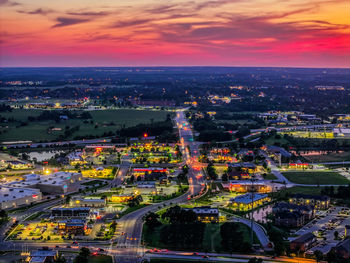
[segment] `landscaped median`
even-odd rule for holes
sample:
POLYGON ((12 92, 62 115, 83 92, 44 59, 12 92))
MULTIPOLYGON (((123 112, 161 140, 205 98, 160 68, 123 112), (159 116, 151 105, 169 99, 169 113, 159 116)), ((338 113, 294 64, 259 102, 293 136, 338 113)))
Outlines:
POLYGON ((334 171, 330 171, 326 170, 328 171, 303 171, 283 172, 283 175, 290 181, 294 183, 300 184, 321 185, 346 185, 350 183, 350 181, 345 177, 334 171))

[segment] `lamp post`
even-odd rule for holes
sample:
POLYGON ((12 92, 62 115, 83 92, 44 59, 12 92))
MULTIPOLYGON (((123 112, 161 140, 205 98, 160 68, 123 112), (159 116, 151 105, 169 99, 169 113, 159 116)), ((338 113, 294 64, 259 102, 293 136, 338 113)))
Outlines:
POLYGON ((250 193, 251 191, 251 244, 253 245, 254 238, 253 231, 253 225, 254 221, 253 214, 254 195, 254 187, 255 175, 252 175, 251 180, 252 185, 251 189, 250 193))

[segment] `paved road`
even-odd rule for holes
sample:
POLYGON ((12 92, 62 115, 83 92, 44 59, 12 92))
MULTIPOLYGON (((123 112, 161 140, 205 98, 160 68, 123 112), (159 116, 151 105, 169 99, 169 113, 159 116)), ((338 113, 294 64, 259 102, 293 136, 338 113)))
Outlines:
POLYGON ((199 144, 193 141, 193 136, 192 131, 188 128, 189 125, 185 117, 184 111, 179 111, 175 120, 179 128, 179 133, 182 144, 183 156, 190 168, 188 175, 190 187, 187 193, 174 199, 151 205, 135 211, 122 217, 118 222, 118 226, 120 227, 120 232, 125 234, 119 236, 115 241, 118 241, 116 246, 111 245, 109 253, 115 256, 115 262, 120 263, 131 263, 138 262, 143 254, 143 250, 140 245, 142 233, 142 225, 143 227, 142 217, 149 212, 158 210, 161 208, 174 204, 186 202, 191 195, 198 195, 204 187, 204 181, 203 177, 199 176, 200 172, 194 164, 193 160, 197 159, 198 149, 199 144))
MULTIPOLYGON (((262 226, 255 222, 253 222, 253 230, 255 233, 260 242, 264 249, 269 249, 268 245, 270 244, 270 240, 269 239, 266 231, 262 226)), ((250 229, 251 225, 251 220, 244 218, 236 216, 234 216, 230 221, 243 223, 244 224, 248 226, 250 229)))

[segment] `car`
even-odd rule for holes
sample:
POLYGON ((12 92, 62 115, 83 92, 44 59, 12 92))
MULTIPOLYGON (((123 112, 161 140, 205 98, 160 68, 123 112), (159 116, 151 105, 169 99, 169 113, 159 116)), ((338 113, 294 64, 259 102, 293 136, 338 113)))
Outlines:
POLYGON ((192 255, 197 256, 199 254, 197 252, 193 252, 192 255))
POLYGON ((207 255, 203 255, 202 258, 209 258, 209 256, 207 255))
POLYGON ((67 245, 66 248, 71 248, 71 246, 69 245, 67 245))
POLYGON ((55 248, 59 248, 58 244, 57 246, 56 244, 55 248))
POLYGON ((100 248, 97 250, 101 252, 106 251, 104 249, 100 248))

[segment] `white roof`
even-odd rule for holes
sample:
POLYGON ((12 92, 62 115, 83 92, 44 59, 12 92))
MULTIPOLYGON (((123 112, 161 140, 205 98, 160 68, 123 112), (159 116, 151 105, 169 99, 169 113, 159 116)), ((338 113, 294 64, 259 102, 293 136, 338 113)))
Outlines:
POLYGON ((20 188, 10 187, 0 186, 0 202, 4 202, 14 200, 25 197, 30 196, 36 195, 40 194, 40 191, 36 189, 20 188))

